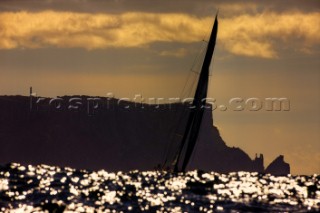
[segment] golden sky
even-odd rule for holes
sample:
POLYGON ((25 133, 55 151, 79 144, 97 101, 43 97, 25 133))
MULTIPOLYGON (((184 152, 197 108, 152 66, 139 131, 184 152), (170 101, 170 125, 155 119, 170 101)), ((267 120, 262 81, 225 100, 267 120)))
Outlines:
POLYGON ((242 1, 176 0, 168 1, 126 0, 92 1, 80 0, 60 1, 62 0, 40 1, 5 0, 0 2, 0 94, 28 94, 28 89, 31 84, 38 94, 44 96, 54 96, 68 94, 82 94, 106 96, 107 92, 112 92, 118 97, 128 96, 133 98, 134 94, 141 94, 146 97, 158 96, 169 97, 179 96, 193 62, 200 50, 203 42, 208 37, 216 11, 219 7, 219 29, 209 94, 216 99, 218 104, 227 104, 229 99, 236 97, 248 98, 255 97, 262 100, 269 97, 285 97, 290 99, 291 109, 287 112, 271 112, 263 110, 256 112, 246 110, 241 112, 214 110, 214 122, 221 131, 223 137, 228 145, 240 147, 253 157, 255 153, 265 153, 266 165, 280 154, 284 154, 294 174, 320 173, 320 132, 319 124, 320 84, 319 63, 320 37, 320 2, 315 0, 305 1, 294 0, 290 1, 242 1))

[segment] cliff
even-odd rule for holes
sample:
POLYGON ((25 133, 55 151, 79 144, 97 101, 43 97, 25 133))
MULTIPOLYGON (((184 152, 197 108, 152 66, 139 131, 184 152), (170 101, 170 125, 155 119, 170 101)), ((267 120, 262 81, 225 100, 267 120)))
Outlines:
MULTIPOLYGON (((123 101, 119 104, 117 99, 97 98, 83 96, 71 97, 65 96, 57 100, 39 99, 30 101, 29 97, 21 96, 0 96, 0 164, 15 162, 26 164, 45 164, 88 169, 105 169, 110 171, 139 169, 140 170, 151 170, 157 165, 163 162, 165 154, 172 144, 172 136, 185 117, 178 116, 182 109, 182 104, 162 105, 153 105, 139 104, 123 101)), ((241 149, 228 147, 221 137, 218 130, 213 124, 212 112, 209 108, 205 113, 196 148, 188 169, 197 169, 220 172, 245 171, 264 171, 262 155, 253 160, 241 149)), ((272 169, 273 165, 267 172, 278 173, 281 169, 272 169)), ((286 169, 279 173, 285 174, 291 172, 286 169)))
POLYGON ((266 173, 270 173, 276 175, 285 175, 290 173, 290 165, 284 161, 284 156, 282 155, 280 155, 267 167, 265 171, 266 173))

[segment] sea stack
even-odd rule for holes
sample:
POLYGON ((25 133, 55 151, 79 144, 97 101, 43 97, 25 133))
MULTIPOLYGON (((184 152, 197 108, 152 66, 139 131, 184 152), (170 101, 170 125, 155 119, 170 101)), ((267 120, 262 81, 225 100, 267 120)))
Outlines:
POLYGON ((255 171, 263 173, 264 171, 264 159, 263 154, 260 154, 258 157, 258 154, 256 154, 255 159, 253 161, 253 171, 255 171))
POLYGON ((284 161, 284 156, 282 155, 280 155, 266 168, 265 172, 268 173, 275 175, 285 175, 290 174, 290 165, 284 161))

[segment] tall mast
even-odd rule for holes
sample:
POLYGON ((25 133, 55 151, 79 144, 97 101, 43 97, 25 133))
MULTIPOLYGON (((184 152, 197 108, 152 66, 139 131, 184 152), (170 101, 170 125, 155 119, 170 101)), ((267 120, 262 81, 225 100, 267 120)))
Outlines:
POLYGON ((194 149, 198 136, 205 108, 207 95, 208 84, 209 74, 209 69, 211 62, 216 42, 217 33, 218 29, 218 24, 217 15, 216 15, 210 38, 207 47, 206 53, 200 74, 195 94, 192 104, 193 108, 189 115, 188 120, 180 148, 174 163, 174 171, 178 172, 179 171, 185 171, 190 159, 194 149), (184 157, 181 161, 182 153, 184 153, 184 157))

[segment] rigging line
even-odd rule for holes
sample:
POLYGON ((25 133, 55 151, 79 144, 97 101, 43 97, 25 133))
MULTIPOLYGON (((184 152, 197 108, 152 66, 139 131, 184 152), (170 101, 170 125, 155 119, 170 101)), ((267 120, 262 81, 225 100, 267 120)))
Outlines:
MULTIPOLYGON (((190 71, 192 71, 188 74, 188 77, 183 89, 181 92, 181 94, 182 96, 185 91, 185 89, 189 81, 191 75, 190 73, 193 72, 197 72, 193 69, 195 69, 197 64, 205 58, 203 57, 205 52, 204 50, 206 49, 206 44, 205 46, 204 42, 201 42, 201 45, 199 45, 199 50, 191 65, 190 71)), ((204 40, 205 39, 201 40, 204 41, 204 40)))
MULTIPOLYGON (((181 105, 181 110, 179 111, 180 113, 178 117, 178 120, 176 128, 172 131, 170 135, 171 135, 171 138, 167 144, 169 144, 169 148, 170 146, 170 144, 169 143, 172 142, 175 137, 175 135, 178 135, 178 127, 181 126, 182 120, 184 118, 185 112, 189 112, 186 109, 186 105, 184 104, 181 105)), ((165 160, 164 165, 168 162, 168 156, 169 158, 168 154, 169 150, 168 148, 166 151, 166 156, 165 160)), ((179 148, 181 144, 180 143, 182 142, 177 142, 177 144, 179 148)), ((177 152, 178 151, 176 151, 173 156, 176 156, 177 152)))
POLYGON ((193 115, 191 114, 195 113, 195 112, 191 110, 189 116, 188 114, 188 119, 186 129, 184 132, 184 136, 182 140, 178 150, 177 151, 177 156, 175 158, 174 167, 174 171, 177 171, 179 164, 180 158, 182 154, 183 150, 185 146, 187 137, 190 135, 190 131, 189 133, 188 131, 186 135, 186 130, 189 129, 190 125, 191 127, 194 120, 193 115))
MULTIPOLYGON (((194 150, 191 155, 191 160, 190 158, 189 164, 193 162, 196 154, 199 143, 196 143, 194 149, 194 150)), ((201 135, 201 128, 203 124, 203 122, 201 122, 199 130, 200 130, 199 135, 201 135)))
POLYGON ((199 75, 199 74, 196 70, 192 70, 190 71, 199 75))
POLYGON ((182 96, 187 84, 189 81, 190 75, 191 77, 190 72, 187 77, 187 79, 182 90, 180 94, 180 97, 182 97, 182 96))
POLYGON ((201 55, 203 47, 203 44, 200 50, 194 60, 189 71, 188 78, 187 76, 187 81, 186 81, 182 90, 180 94, 180 97, 184 97, 183 96, 186 91, 186 88, 190 79, 190 78, 192 74, 192 72, 197 72, 193 70, 195 66, 201 55))
MULTIPOLYGON (((208 78, 210 65, 212 58, 215 45, 215 43, 217 32, 218 25, 217 18, 217 14, 215 20, 210 37, 210 40, 207 49, 205 57, 201 71, 200 80, 199 78, 198 85, 196 91, 195 97, 198 99, 198 98, 202 98, 207 96, 208 84, 208 78), (205 84, 201 86, 202 83, 206 83, 205 84)), ((186 167, 187 166, 193 151, 198 135, 203 115, 203 109, 198 109, 195 113, 197 114, 190 114, 189 116, 193 115, 192 116, 192 121, 191 118, 189 123, 188 121, 188 128, 187 126, 188 134, 192 134, 189 136, 189 140, 192 142, 188 144, 185 156, 186 156, 183 162, 182 166, 181 171, 185 171, 186 167), (191 125, 189 129, 189 124, 191 125)), ((178 164, 175 164, 175 171, 179 170, 178 169, 178 164)), ((193 103, 196 103, 198 107, 200 103, 199 101, 200 99, 193 103)), ((185 142, 185 140, 183 140, 183 145, 185 142)), ((184 139, 186 135, 185 133, 184 137, 184 139)), ((181 149, 180 152, 181 154, 181 149)))
POLYGON ((182 96, 184 94, 185 95, 188 91, 189 89, 188 88, 190 84, 191 82, 192 84, 193 78, 193 73, 191 69, 188 71, 188 81, 186 83, 184 88, 182 92, 182 96))
MULTIPOLYGON (((166 148, 164 154, 162 158, 163 160, 163 166, 165 166, 167 162, 171 143, 174 139, 175 135, 177 131, 177 127, 169 133, 169 138, 170 138, 166 144, 166 148)), ((179 120, 183 117, 181 116, 177 116, 179 117, 178 124, 180 123, 179 120)), ((177 112, 174 113, 177 114, 177 112)))
POLYGON ((186 96, 189 97, 193 91, 197 80, 197 76, 195 76, 193 80, 189 86, 188 90, 186 92, 186 96))
MULTIPOLYGON (((181 156, 183 147, 185 146, 185 143, 183 142, 184 140, 185 134, 184 136, 180 142, 179 147, 179 148, 175 153, 175 158, 174 158, 177 163, 176 164, 180 163, 179 162, 179 160, 181 156)), ((186 128, 188 128, 188 124, 190 119, 191 113, 193 113, 195 112, 191 112, 193 111, 191 110, 189 111, 188 112, 188 117, 187 121, 186 128)), ((195 82, 196 84, 196 79, 194 79, 191 89, 191 91, 194 87, 195 82)), ((184 134, 186 133, 184 130, 184 134)), ((190 102, 193 103, 193 102, 194 101, 190 102)))
POLYGON ((190 93, 194 91, 194 87, 196 86, 195 83, 196 85, 198 78, 199 80, 199 76, 195 76, 195 79, 193 80, 191 85, 190 86, 189 90, 187 91, 189 91, 188 96, 192 95, 190 93))
POLYGON ((201 59, 200 59, 197 60, 197 64, 194 64, 199 67, 197 67, 193 66, 197 69, 190 71, 194 74, 196 74, 195 79, 193 79, 192 84, 191 83, 189 90, 188 88, 189 94, 187 91, 188 95, 192 95, 190 93, 192 92, 195 86, 195 84, 199 78, 200 77, 199 74, 201 73, 194 70, 201 70, 202 68, 202 63, 199 62, 203 62, 206 50, 205 52, 206 48, 207 49, 205 45, 202 44, 202 47, 199 53, 199 57, 197 58, 200 58, 201 55, 201 59))
MULTIPOLYGON (((217 51, 214 51, 213 54, 211 62, 211 69, 209 69, 209 75, 208 86, 208 90, 210 86, 214 84, 211 82, 213 74, 213 70, 214 70, 213 66, 215 63, 214 64, 215 58, 215 52, 217 51)), ((216 50, 217 43, 217 42, 216 40, 215 48, 216 50)))
MULTIPOLYGON (((193 88, 195 83, 196 79, 191 80, 191 87, 189 88, 187 88, 187 86, 189 82, 192 75, 192 72, 198 74, 199 76, 199 73, 191 69, 195 68, 195 67, 200 60, 201 55, 203 58, 203 54, 205 47, 206 46, 202 43, 199 51, 193 62, 190 70, 192 71, 190 72, 189 73, 187 79, 182 90, 180 94, 180 97, 183 97, 185 92, 187 96, 193 88)), ((168 155, 168 150, 170 146, 170 144, 169 144, 172 139, 167 143, 165 154, 164 152, 163 160, 164 158, 166 163, 165 155, 168 155)), ((174 135, 177 130, 177 128, 169 135, 173 135, 169 138, 174 138, 174 135)), ((181 117, 178 122, 178 125, 181 124, 182 117, 181 117)))
MULTIPOLYGON (((174 131, 169 135, 171 135, 170 139, 171 138, 167 144, 165 154, 165 159, 163 156, 164 161, 164 165, 166 164, 168 160, 168 156, 169 152, 170 142, 172 142, 175 137, 175 135, 177 132, 178 127, 181 125, 183 117, 183 114, 186 110, 186 105, 183 104, 182 107, 182 109, 180 113, 178 121, 177 126, 174 131)), ((195 78, 192 82, 192 87, 190 89, 192 90, 196 81, 195 78)), ((173 155, 175 156, 178 152, 177 152, 173 155)))
POLYGON ((196 71, 191 71, 190 74, 190 76, 192 76, 190 83, 189 82, 188 87, 185 91, 185 94, 183 94, 187 97, 189 97, 194 88, 194 84, 195 84, 199 76, 199 73, 195 72, 196 71))
POLYGON ((197 150, 198 146, 198 144, 195 144, 194 150, 193 151, 191 155, 191 158, 188 164, 190 165, 191 164, 195 161, 194 160, 197 150))
MULTIPOLYGON (((181 98, 183 94, 184 96, 184 92, 188 94, 191 93, 192 90, 196 81, 196 79, 194 79, 189 89, 186 89, 187 86, 190 78, 192 74, 192 72, 197 74, 198 75, 200 74, 194 70, 193 70, 197 64, 198 63, 200 62, 200 58, 199 60, 200 56, 202 59, 201 61, 203 62, 205 53, 206 45, 204 45, 204 42, 208 43, 203 39, 201 45, 202 43, 200 50, 197 55, 192 64, 191 71, 188 75, 186 83, 185 83, 182 91, 181 92, 180 96, 181 98)), ((168 143, 167 144, 165 154, 163 158, 163 160, 165 156, 164 166, 167 162, 169 149, 170 145, 170 141, 172 141, 172 140, 171 138, 168 143)), ((170 135, 173 139, 177 131, 177 127, 170 135)), ((178 124, 181 124, 182 116, 179 119, 178 124)), ((185 108, 185 106, 182 107, 185 108)), ((205 35, 204 38, 206 37, 205 35)), ((201 66, 200 69, 202 68, 201 66)))
POLYGON ((179 125, 180 126, 182 121, 183 115, 185 109, 184 105, 181 105, 181 108, 183 109, 178 109, 175 113, 176 116, 178 113, 178 118, 176 127, 169 133, 169 138, 170 138, 166 144, 166 149, 162 158, 163 160, 163 166, 165 166, 168 160, 170 147, 172 146, 172 142, 174 141, 175 137, 175 135, 177 135, 179 125))
MULTIPOLYGON (((193 88, 194 88, 195 84, 197 81, 195 81, 199 78, 197 78, 198 76, 195 76, 196 79, 193 79, 192 84, 191 84, 189 89, 186 90, 186 93, 190 94, 188 93, 192 92, 193 88)), ((178 124, 179 126, 181 123, 182 117, 180 117, 178 124)), ((180 154, 179 149, 175 154, 174 156, 176 156, 178 153, 180 157, 180 155, 179 152, 180 154)), ((199 55, 203 55, 202 49, 201 51, 199 55)), ((199 75, 199 73, 193 72, 193 74, 197 73, 195 74, 199 75)), ((167 160, 167 158, 165 162, 166 164, 167 160)), ((191 76, 191 72, 189 75, 191 76)), ((184 108, 187 106, 183 106, 184 108)), ((178 147, 181 147, 181 143, 180 146, 178 147)), ((203 49, 205 48, 201 48, 203 49)))

